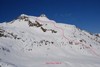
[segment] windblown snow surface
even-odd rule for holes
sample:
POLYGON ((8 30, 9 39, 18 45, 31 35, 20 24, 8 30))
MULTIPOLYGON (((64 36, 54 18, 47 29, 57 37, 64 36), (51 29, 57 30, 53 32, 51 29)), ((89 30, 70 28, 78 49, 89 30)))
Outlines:
POLYGON ((51 20, 49 20, 45 15, 39 16, 41 17, 30 16, 23 14, 16 19, 10 22, 8 22, 0 23, 0 67, 100 67, 100 34, 92 34, 86 31, 80 29, 73 25, 68 24, 56 23, 55 21, 51 20))

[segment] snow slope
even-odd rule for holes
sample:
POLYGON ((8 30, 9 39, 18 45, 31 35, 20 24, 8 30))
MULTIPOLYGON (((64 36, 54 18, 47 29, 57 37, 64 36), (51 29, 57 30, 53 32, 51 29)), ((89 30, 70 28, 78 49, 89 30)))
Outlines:
POLYGON ((92 34, 86 31, 82 30, 81 30, 74 25, 65 24, 59 23, 54 22, 56 21, 50 20, 44 15, 40 16, 41 17, 30 16, 23 14, 22 15, 17 18, 17 19, 7 23, 0 23, 0 67, 100 67, 100 34, 92 34))

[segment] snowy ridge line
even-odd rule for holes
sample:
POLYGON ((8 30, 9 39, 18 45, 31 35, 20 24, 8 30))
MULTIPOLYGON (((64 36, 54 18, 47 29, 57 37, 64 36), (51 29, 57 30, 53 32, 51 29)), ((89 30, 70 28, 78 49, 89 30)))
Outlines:
MULTIPOLYGON (((85 47, 90 49, 96 56, 100 57, 100 55, 95 51, 93 47, 91 49, 91 47, 84 44, 80 42, 75 42, 73 43, 77 43, 81 44, 85 47)), ((72 41, 72 40, 67 38, 64 34, 64 29, 60 27, 58 27, 55 25, 56 24, 52 22, 53 26, 58 29, 62 30, 62 36, 68 41, 72 41)), ((47 21, 43 21, 37 18, 36 17, 36 21, 39 21, 42 23, 47 21), (41 21, 42 21, 43 22, 41 22, 41 21)), ((49 21, 49 23, 50 23, 50 22, 49 21)), ((91 53, 91 52, 90 51, 90 53, 91 53)))

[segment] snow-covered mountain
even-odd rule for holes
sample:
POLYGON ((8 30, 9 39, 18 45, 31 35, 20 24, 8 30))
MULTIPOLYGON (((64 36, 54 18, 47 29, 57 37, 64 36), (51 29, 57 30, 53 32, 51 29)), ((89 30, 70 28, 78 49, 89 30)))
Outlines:
POLYGON ((16 19, 10 22, 4 23, 0 23, 0 67, 100 67, 100 34, 92 34, 86 31, 82 30, 81 30, 74 25, 65 24, 61 23, 56 23, 55 21, 51 20, 48 19, 44 14, 38 17, 25 15, 26 14, 23 14, 16 19))

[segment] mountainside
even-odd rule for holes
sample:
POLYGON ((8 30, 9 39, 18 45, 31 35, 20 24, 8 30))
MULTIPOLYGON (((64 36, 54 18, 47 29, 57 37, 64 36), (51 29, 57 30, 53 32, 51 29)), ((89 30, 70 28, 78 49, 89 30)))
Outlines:
POLYGON ((55 67, 53 66, 58 67, 100 67, 100 34, 92 34, 86 31, 80 29, 73 25, 68 24, 56 23, 55 21, 51 20, 50 20, 44 15, 39 16, 41 17, 30 16, 23 14, 16 19, 10 22, 4 23, 0 23, 0 67, 55 67))

